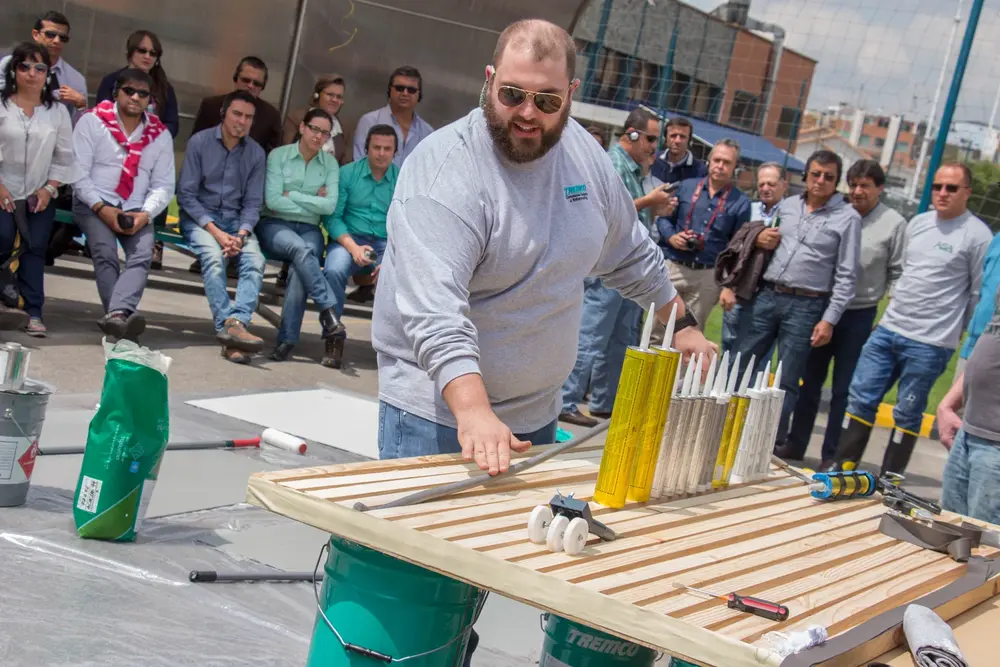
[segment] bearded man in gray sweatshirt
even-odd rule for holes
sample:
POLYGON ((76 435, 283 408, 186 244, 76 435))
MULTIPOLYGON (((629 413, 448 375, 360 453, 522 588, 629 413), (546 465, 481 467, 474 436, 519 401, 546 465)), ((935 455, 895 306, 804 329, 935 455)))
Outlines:
POLYGON ((941 166, 934 175, 932 200, 933 210, 914 217, 904 229, 903 273, 892 290, 890 303, 881 320, 865 344, 850 386, 847 408, 832 469, 840 469, 846 461, 859 462, 869 439, 879 404, 887 391, 898 381, 898 399, 893 411, 894 425, 880 472, 904 473, 920 431, 923 414, 931 388, 945 369, 959 343, 963 329, 978 301, 984 260, 992 235, 986 224, 966 209, 972 185, 972 174, 966 164, 950 163, 941 166))
POLYGON ((487 67, 481 108, 424 139, 402 167, 387 218, 388 247, 381 271, 373 318, 373 344, 378 354, 380 397, 379 452, 384 459, 459 451, 492 475, 507 470, 511 452, 554 441, 561 389, 575 362, 585 277, 592 276, 646 308, 654 302, 662 322, 675 304, 682 319, 673 344, 686 354, 715 350, 692 323, 668 278, 664 257, 638 219, 635 204, 603 150, 579 124, 569 118, 571 98, 579 82, 573 77, 577 52, 568 32, 543 20, 526 20, 510 25, 498 39, 492 66, 487 67))

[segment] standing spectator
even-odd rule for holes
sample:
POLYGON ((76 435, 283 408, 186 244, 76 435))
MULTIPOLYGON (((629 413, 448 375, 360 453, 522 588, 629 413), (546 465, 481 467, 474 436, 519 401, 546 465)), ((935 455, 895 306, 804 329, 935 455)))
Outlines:
MULTIPOLYGON (((777 208, 787 192, 788 184, 786 174, 782 166, 775 162, 766 162, 757 168, 757 188, 759 200, 751 205, 750 222, 762 222, 767 230, 777 227, 777 208)), ((737 301, 735 290, 726 287, 721 289, 719 302, 723 309, 722 351, 736 352, 737 342, 746 336, 749 321, 742 304, 737 301)), ((769 232, 760 236, 762 247, 771 243, 767 237, 773 236, 776 248, 777 232, 769 232)), ((730 357, 734 360, 735 354, 730 357)))
MULTIPOLYGON (((610 416, 627 347, 635 342, 642 309, 634 302, 623 297, 619 292, 604 285, 600 278, 587 276, 584 280, 584 297, 576 361, 572 371, 562 387, 562 407, 558 420, 582 426, 593 426, 598 423, 596 418, 610 416), (580 413, 578 405, 590 387, 590 416, 580 413)), ((608 153, 619 177, 624 184, 644 225, 649 226, 651 208, 671 206, 672 196, 662 188, 658 188, 645 195, 642 188, 643 167, 654 153, 659 133, 659 120, 649 111, 639 108, 632 111, 626 119, 623 135, 608 153)))
POLYGON ((792 428, 785 445, 776 449, 775 454, 782 458, 799 460, 805 455, 818 411, 822 387, 827 377, 831 361, 833 366, 830 409, 822 448, 822 469, 829 469, 834 459, 850 386, 863 347, 874 325, 879 303, 902 273, 903 239, 905 221, 900 214, 879 201, 885 182, 885 175, 877 160, 865 159, 855 163, 847 172, 850 200, 855 209, 861 216, 861 250, 855 297, 847 307, 835 327, 829 344, 813 348, 810 352, 792 422, 792 428))
MULTIPOLYGON (((49 10, 37 19, 32 30, 32 40, 46 49, 49 54, 50 62, 48 86, 53 92, 54 97, 65 104, 72 120, 77 112, 86 108, 88 104, 87 86, 85 77, 61 57, 64 47, 70 40, 70 23, 63 13, 49 10)), ((10 56, 0 59, 0 71, 3 71, 10 56)), ((6 84, 0 80, 0 87, 6 84)))
POLYGON ((787 433, 789 420, 798 396, 799 386, 811 349, 828 344, 843 312, 855 295, 860 248, 860 214, 835 190, 842 173, 841 158, 831 151, 817 150, 806 162, 806 193, 783 200, 778 207, 779 227, 772 235, 777 245, 762 279, 761 288, 750 304, 751 313, 748 336, 739 345, 744 369, 753 354, 761 371, 768 360, 766 354, 776 342, 783 369, 781 386, 785 396, 778 433, 779 437, 787 433))
POLYGON ((259 220, 265 183, 266 157, 258 143, 245 135, 252 124, 255 111, 254 98, 247 91, 234 91, 225 97, 222 108, 223 117, 220 125, 197 133, 188 142, 177 188, 181 230, 200 262, 205 292, 213 315, 217 338, 222 344, 223 357, 234 363, 245 364, 250 362, 252 354, 260 350, 264 341, 247 330, 259 298, 265 261, 253 231, 259 220), (238 279, 234 304, 230 299, 227 289, 226 264, 237 262, 238 279))
POLYGON ((693 132, 693 127, 687 119, 679 117, 668 120, 666 127, 666 136, 667 150, 655 158, 651 170, 652 176, 664 183, 672 183, 694 178, 701 178, 708 175, 708 170, 705 163, 695 158, 689 148, 693 132))
POLYGON ((45 252, 54 221, 56 189, 63 183, 75 180, 76 174, 73 152, 71 119, 64 105, 57 103, 47 80, 50 58, 48 51, 36 43, 26 42, 17 46, 0 74, 6 84, 0 92, 0 261, 6 261, 12 253, 18 231, 22 233, 21 244, 28 247, 20 256, 17 277, 18 292, 24 300, 27 317, 20 311, 1 307, 0 328, 16 328, 27 324, 27 334, 43 338, 47 332, 43 320, 45 252), (23 214, 22 226, 15 220, 23 214))
MULTIPOLYGON (((130 35, 126 43, 127 68, 138 69, 149 74, 153 82, 152 95, 146 112, 154 114, 165 124, 173 139, 179 133, 179 113, 176 95, 161 63, 163 51, 159 38, 152 32, 145 30, 139 30, 130 35)), ((105 75, 97 89, 97 102, 113 99, 115 80, 123 69, 105 75)), ((156 270, 162 269, 163 241, 156 241, 150 268, 156 270)), ((163 229, 166 225, 167 213, 165 209, 154 221, 154 229, 163 229)))
MULTIPOLYGON (((298 143, 277 148, 268 156, 265 189, 265 213, 257 228, 262 248, 268 255, 293 265, 308 294, 320 309, 320 320, 324 340, 344 332, 344 328, 336 314, 336 299, 322 270, 324 241, 320 226, 321 220, 335 211, 338 196, 339 167, 334 157, 321 149, 329 137, 333 121, 327 112, 317 108, 307 112, 300 126, 301 137, 298 143)), ((276 361, 285 361, 299 340, 302 318, 297 305, 287 298, 283 308, 277 344, 270 358, 276 361)))
POLYGON ((662 217, 657 220, 657 226, 668 262, 671 281, 702 329, 720 295, 720 289, 715 280, 715 260, 719 253, 726 248, 733 236, 750 218, 751 205, 748 197, 732 183, 740 155, 740 146, 735 140, 723 138, 714 146, 709 156, 709 172, 706 177, 683 180, 676 191, 678 205, 669 217, 662 217))
MULTIPOLYGON (((260 97, 268 82, 268 69, 263 60, 254 56, 247 56, 241 59, 233 75, 235 90, 249 92, 255 99, 255 109, 254 120, 248 135, 255 140, 268 153, 280 145, 282 137, 282 122, 280 114, 276 108, 260 97)), ((205 98, 201 102, 194 123, 192 134, 217 126, 222 118, 222 106, 226 93, 205 98)))
POLYGON ((179 133, 179 113, 177 100, 173 87, 170 83, 162 64, 163 49, 160 41, 156 34, 146 30, 138 30, 129 36, 126 43, 126 67, 107 74, 101 81, 97 93, 97 102, 113 100, 115 83, 119 74, 125 69, 132 68, 148 73, 153 82, 152 95, 146 112, 156 115, 167 128, 173 138, 179 133))
MULTIPOLYGON (((994 313, 992 302, 988 298, 980 300, 974 311, 968 326, 968 334, 961 349, 956 371, 956 378, 964 372, 964 367, 974 348, 980 336, 989 324, 994 313)), ((996 234, 991 242, 984 260, 982 283, 980 294, 995 294, 1000 287, 1000 234, 996 234)))
POLYGON ((596 139, 603 149, 607 149, 606 142, 605 134, 603 130, 599 127, 595 125, 589 125, 586 129, 590 135, 596 139))
POLYGON ((916 216, 905 227, 902 275, 894 287, 891 300, 880 322, 865 344, 850 386, 847 409, 835 456, 835 464, 839 469, 845 461, 860 462, 868 442, 879 404, 887 391, 898 381, 898 400, 892 412, 895 424, 882 464, 882 472, 904 473, 919 434, 929 392, 946 367, 959 343, 967 317, 976 306, 980 290, 984 258, 992 237, 988 227, 967 209, 972 183, 971 171, 964 163, 947 163, 937 169, 932 185, 932 203, 934 210, 916 216))
POLYGON ((80 118, 73 133, 74 154, 83 176, 74 183, 74 212, 76 221, 85 234, 94 265, 98 290, 105 313, 99 324, 105 334, 116 339, 127 338, 134 340, 145 330, 145 319, 136 312, 146 283, 153 250, 154 231, 150 221, 166 208, 173 196, 175 172, 173 147, 168 129, 156 116, 144 113, 154 88, 152 78, 141 70, 127 69, 119 74, 114 91, 114 101, 103 101, 80 118), (118 254, 119 242, 126 253, 125 270, 121 271, 118 254))
POLYGON ((386 124, 393 127, 397 135, 399 149, 392 160, 399 168, 419 143, 433 132, 433 128, 416 113, 416 106, 422 99, 422 79, 418 69, 408 66, 400 66, 390 76, 387 92, 388 105, 364 114, 359 120, 354 133, 353 155, 355 160, 364 158, 364 142, 371 127, 380 124, 386 124))
POLYGON ((324 151, 331 154, 336 158, 339 165, 343 166, 348 161, 346 139, 340 122, 337 116, 345 101, 345 80, 340 74, 326 74, 319 77, 310 95, 308 104, 305 111, 292 112, 288 114, 284 126, 284 144, 297 142, 299 138, 298 129, 305 112, 313 108, 319 108, 327 112, 333 119, 333 128, 331 132, 331 136, 323 146, 324 151))
POLYGON ((939 405, 937 412, 938 425, 941 441, 950 451, 943 473, 942 504, 947 510, 994 524, 1000 523, 1000 493, 996 492, 1000 484, 1000 383, 996 382, 1000 374, 1000 289, 992 301, 988 298, 981 301, 991 305, 993 312, 991 320, 977 340, 964 373, 959 375, 951 389, 939 405), (964 420, 958 413, 964 404, 964 420))
MULTIPOLYGON (((336 211, 324 222, 330 241, 327 251, 324 271, 336 300, 335 306, 337 318, 342 316, 348 279, 368 266, 380 266, 387 244, 386 221, 398 174, 398 167, 392 162, 397 146, 397 137, 393 128, 387 125, 376 125, 369 130, 365 143, 366 159, 355 161, 341 170, 336 211)), ((333 368, 341 368, 346 331, 327 341, 322 365, 333 368)))

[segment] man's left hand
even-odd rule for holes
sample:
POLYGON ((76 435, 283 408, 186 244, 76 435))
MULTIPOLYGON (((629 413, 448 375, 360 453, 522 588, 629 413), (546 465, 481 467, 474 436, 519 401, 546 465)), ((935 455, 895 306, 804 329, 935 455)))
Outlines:
MULTIPOLYGON (((707 340, 702 332, 695 327, 687 327, 675 333, 674 337, 673 346, 682 353, 683 358, 686 363, 691 356, 703 353, 710 358, 712 354, 718 354, 718 346, 707 340)), ((703 375, 707 373, 708 367, 706 364, 703 369, 703 375)))
POLYGON ((44 211, 48 206, 51 201, 51 193, 43 187, 34 192, 34 194, 37 198, 37 204, 31 212, 34 213, 38 213, 44 211))
POLYGON ((821 320, 814 328, 810 341, 813 348, 821 347, 829 343, 832 338, 833 332, 833 325, 828 322, 821 320))
POLYGON ((133 219, 134 225, 131 229, 122 231, 127 235, 133 235, 139 232, 144 227, 149 224, 150 220, 149 214, 145 212, 126 212, 126 214, 133 219))
POLYGON ((87 100, 82 94, 66 85, 62 85, 59 90, 59 96, 61 101, 64 101, 74 105, 77 109, 81 109, 87 106, 87 100))

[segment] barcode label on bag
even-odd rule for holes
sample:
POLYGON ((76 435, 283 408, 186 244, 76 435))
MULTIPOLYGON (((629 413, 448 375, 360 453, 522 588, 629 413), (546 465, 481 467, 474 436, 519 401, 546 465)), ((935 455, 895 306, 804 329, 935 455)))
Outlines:
POLYGON ((102 485, 102 481, 83 475, 77 508, 88 513, 96 513, 97 508, 102 485))

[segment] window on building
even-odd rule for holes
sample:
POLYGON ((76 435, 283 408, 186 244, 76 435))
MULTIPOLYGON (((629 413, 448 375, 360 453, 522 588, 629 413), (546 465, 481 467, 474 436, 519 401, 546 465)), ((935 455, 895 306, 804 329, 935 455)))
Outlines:
POLYGON ((871 142, 871 137, 868 135, 862 135, 859 140, 858 145, 862 147, 869 146, 871 142))
POLYGON ((904 121, 901 125, 901 131, 904 132, 911 133, 914 128, 913 122, 909 121, 904 121))
POLYGON ((868 115, 864 117, 864 124, 871 124, 875 122, 875 117, 873 116, 868 115))
POLYGON ((642 102, 652 101, 651 98, 654 92, 654 89, 660 75, 660 67, 647 61, 635 59, 633 63, 632 68, 632 75, 629 90, 628 99, 633 101, 642 102))
POLYGON ((876 148, 880 148, 884 146, 885 142, 885 139, 880 137, 876 137, 874 140, 874 145, 876 148))
POLYGON ((909 153, 910 149, 910 145, 909 142, 897 142, 895 149, 895 153, 909 153))
POLYGON ((695 79, 693 82, 693 88, 689 108, 689 112, 696 117, 705 118, 712 118, 717 111, 718 99, 721 95, 721 89, 706 82, 695 79))
POLYGON ((756 117, 758 100, 756 96, 744 91, 736 91, 733 98, 729 112, 729 124, 748 129, 753 129, 756 117))
POLYGON ((783 139, 789 139, 794 140, 797 136, 799 128, 800 116, 800 110, 795 107, 782 106, 776 131, 776 137, 783 139))
POLYGON ((598 65, 598 71, 595 78, 599 84, 596 96, 598 101, 607 102, 614 102, 619 85, 628 64, 625 61, 626 56, 615 51, 602 47, 598 65))
POLYGON ((684 111, 687 107, 687 101, 690 94, 691 82, 691 77, 675 70, 672 74, 670 85, 667 93, 666 106, 669 110, 684 111))
POLYGON ((878 127, 883 128, 888 128, 891 120, 887 117, 879 117, 877 124, 878 127))

